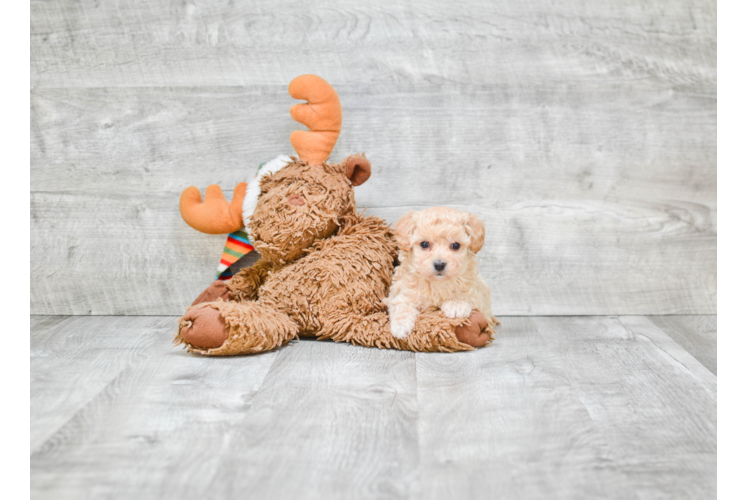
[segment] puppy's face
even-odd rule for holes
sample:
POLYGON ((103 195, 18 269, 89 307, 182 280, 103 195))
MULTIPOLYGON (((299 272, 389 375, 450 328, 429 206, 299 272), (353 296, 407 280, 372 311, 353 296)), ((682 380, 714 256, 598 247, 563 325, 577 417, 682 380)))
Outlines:
POLYGON ((435 207, 417 212, 411 212, 398 222, 396 229, 396 240, 403 254, 403 263, 425 278, 432 280, 446 280, 462 274, 471 263, 475 261, 475 255, 483 245, 485 230, 483 223, 472 214, 445 207, 435 207))

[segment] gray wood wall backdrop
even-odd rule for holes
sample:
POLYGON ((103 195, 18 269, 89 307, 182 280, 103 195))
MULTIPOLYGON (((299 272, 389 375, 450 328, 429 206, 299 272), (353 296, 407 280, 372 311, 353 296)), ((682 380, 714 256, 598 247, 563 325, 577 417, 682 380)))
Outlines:
POLYGON ((716 314, 716 193, 717 5, 710 0, 569 0, 384 2, 380 1, 96 1, 49 0, 31 2, 31 307, 34 314, 178 315, 210 281, 223 247, 224 237, 199 234, 182 222, 177 208, 180 191, 189 185, 221 184, 227 191, 253 173, 258 163, 291 151, 288 134, 301 126, 289 119, 286 86, 295 75, 317 73, 336 86, 344 107, 344 128, 332 158, 335 162, 351 152, 365 151, 375 167, 371 180, 356 190, 359 207, 394 222, 408 210, 443 204, 478 213, 488 224, 488 238, 481 256, 483 273, 492 288, 496 315, 637 314, 716 314))

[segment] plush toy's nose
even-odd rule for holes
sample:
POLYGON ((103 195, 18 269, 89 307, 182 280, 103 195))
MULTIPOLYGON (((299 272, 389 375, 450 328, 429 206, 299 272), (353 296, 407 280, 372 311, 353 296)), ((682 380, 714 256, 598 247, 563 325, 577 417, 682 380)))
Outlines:
POLYGON ((289 195, 287 199, 289 204, 296 206, 302 206, 306 203, 305 202, 304 198, 298 195, 294 194, 295 195, 289 195))
POLYGON ((447 264, 441 261, 435 261, 433 265, 435 270, 440 272, 444 270, 447 264))

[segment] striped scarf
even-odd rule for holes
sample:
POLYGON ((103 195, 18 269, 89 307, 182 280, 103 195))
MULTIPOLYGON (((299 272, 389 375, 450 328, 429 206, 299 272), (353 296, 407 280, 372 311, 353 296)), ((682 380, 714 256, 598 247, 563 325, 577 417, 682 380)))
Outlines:
POLYGON ((228 235, 227 239, 216 275, 216 279, 221 280, 228 280, 234 275, 229 267, 245 255, 254 250, 249 236, 244 228, 228 235))
MULTIPOLYGON (((245 228, 239 230, 228 235, 222 256, 216 274, 216 279, 224 281, 230 279, 233 274, 229 267, 245 255, 254 250, 251 239, 245 228)), ((263 175, 277 171, 291 161, 291 158, 282 155, 269 162, 264 162, 260 164, 253 180, 248 187, 246 197, 253 197, 252 201, 246 198, 243 207, 243 212, 250 211, 250 215, 254 210, 259 192, 258 175, 263 175), (269 168, 268 171, 262 174, 263 168, 267 164, 269 168), (247 207, 251 205, 251 209, 247 207)))

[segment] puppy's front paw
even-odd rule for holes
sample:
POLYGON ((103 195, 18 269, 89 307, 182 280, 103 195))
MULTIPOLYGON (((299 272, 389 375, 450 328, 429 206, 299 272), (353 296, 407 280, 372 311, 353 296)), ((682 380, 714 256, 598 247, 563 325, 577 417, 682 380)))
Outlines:
POLYGON ((405 320, 401 320, 399 321, 391 321, 391 332, 393 336, 399 339, 403 339, 407 337, 412 331, 415 325, 415 321, 405 320))
POLYGON ((465 318, 469 317, 472 311, 472 307, 466 302, 458 301, 446 301, 441 305, 441 309, 447 318, 465 318))

